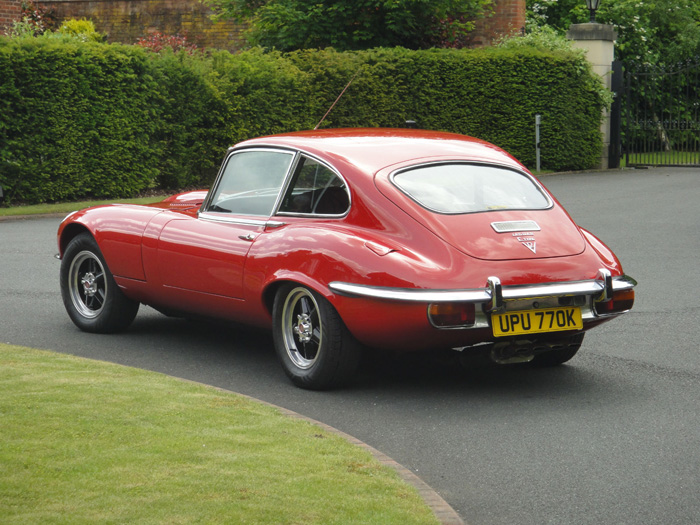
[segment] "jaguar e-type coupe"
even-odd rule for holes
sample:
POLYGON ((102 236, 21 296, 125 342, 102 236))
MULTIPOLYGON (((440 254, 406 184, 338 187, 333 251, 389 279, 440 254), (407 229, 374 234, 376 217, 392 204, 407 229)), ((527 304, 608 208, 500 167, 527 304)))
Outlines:
POLYGON ((547 366, 564 363, 577 353, 586 331, 631 309, 636 281, 624 274, 619 260, 597 237, 576 225, 559 203, 523 165, 495 145, 462 135, 409 129, 340 129, 292 133, 248 140, 230 148, 211 190, 182 193, 150 205, 119 204, 94 207, 71 214, 59 225, 58 236, 62 298, 69 316, 82 331, 113 332, 129 327, 141 302, 169 315, 204 316, 271 328, 275 349, 287 375, 297 386, 319 390, 345 383, 355 375, 362 352, 380 348, 402 352, 437 349, 487 353, 496 363, 526 362, 547 366))

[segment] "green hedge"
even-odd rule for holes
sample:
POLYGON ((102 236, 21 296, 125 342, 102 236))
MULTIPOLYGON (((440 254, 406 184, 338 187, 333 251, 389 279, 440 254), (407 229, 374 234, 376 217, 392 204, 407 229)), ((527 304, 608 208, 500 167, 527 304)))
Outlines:
POLYGON ((324 103, 331 103, 358 69, 359 74, 323 125, 327 127, 356 126, 397 126, 414 119, 421 128, 449 131, 471 135, 491 142, 507 150, 528 166, 535 166, 535 114, 542 115, 541 140, 543 168, 558 171, 594 167, 601 150, 600 118, 603 105, 600 80, 593 76, 587 63, 571 53, 487 48, 479 50, 440 50, 411 51, 400 49, 383 49, 354 53, 337 53, 330 51, 308 51, 291 54, 288 58, 312 76, 312 81, 323 95, 324 103))
POLYGON ((174 189, 209 185, 227 146, 245 138, 267 134, 313 128, 355 74, 355 79, 321 127, 402 126, 406 120, 416 120, 420 127, 474 135, 503 147, 529 166, 534 164, 534 114, 542 114, 542 167, 553 170, 581 169, 593 166, 600 151, 601 84, 583 60, 569 53, 494 49, 409 51, 401 48, 339 53, 332 50, 302 51, 286 54, 255 49, 233 55, 222 50, 205 55, 150 53, 138 47, 35 38, 14 39, 0 38, 0 181, 8 201, 32 203, 97 197, 110 198, 131 196, 150 188, 174 189))

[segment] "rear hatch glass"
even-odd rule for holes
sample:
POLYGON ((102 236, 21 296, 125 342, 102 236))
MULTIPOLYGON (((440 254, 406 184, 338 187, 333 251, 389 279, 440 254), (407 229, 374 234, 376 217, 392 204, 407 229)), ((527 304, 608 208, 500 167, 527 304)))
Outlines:
POLYGON ((535 179, 520 171, 494 165, 462 162, 434 162, 398 169, 389 174, 385 171, 378 173, 374 181, 381 192, 405 212, 455 248, 472 257, 489 260, 499 260, 562 257, 581 253, 585 247, 585 242, 578 228, 567 214, 535 179))
POLYGON ((440 163, 425 165, 400 171, 391 176, 393 183, 406 194, 422 206, 437 213, 446 214, 459 214, 495 210, 534 210, 550 208, 551 203, 545 193, 527 176, 514 170, 486 165, 459 163, 440 163))

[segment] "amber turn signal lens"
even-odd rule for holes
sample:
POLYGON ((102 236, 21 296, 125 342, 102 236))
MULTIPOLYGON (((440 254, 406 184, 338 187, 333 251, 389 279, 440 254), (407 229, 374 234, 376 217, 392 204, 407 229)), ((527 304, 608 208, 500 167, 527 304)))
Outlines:
POLYGON ((596 303, 595 306, 596 312, 601 315, 619 313, 624 312, 631 309, 634 303, 635 294, 634 290, 625 290, 614 292, 612 300, 600 303, 596 303))
POLYGON ((467 303, 434 303, 429 306, 428 315, 430 322, 435 326, 440 328, 461 327, 472 326, 475 322, 475 305, 467 303))

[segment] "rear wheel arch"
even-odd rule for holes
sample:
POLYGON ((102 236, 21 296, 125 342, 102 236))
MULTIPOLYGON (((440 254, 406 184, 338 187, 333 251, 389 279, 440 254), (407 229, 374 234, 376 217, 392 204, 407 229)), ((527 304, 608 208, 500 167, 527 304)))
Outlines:
POLYGON ((327 286, 313 279, 306 275, 290 274, 275 279, 268 283, 264 288, 262 294, 262 302, 267 311, 271 316, 273 312, 274 301, 279 289, 288 285, 300 285, 310 289, 323 297, 336 307, 333 300, 333 294, 327 286))
POLYGON ((277 355, 286 374, 295 385, 304 388, 318 390, 342 386, 351 381, 358 368, 362 352, 362 347, 348 330, 334 306, 322 295, 306 286, 292 281, 286 281, 276 288, 272 314, 273 324, 273 339, 277 355))

